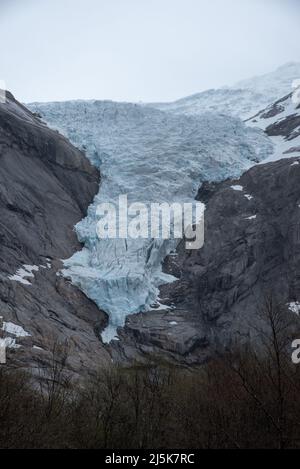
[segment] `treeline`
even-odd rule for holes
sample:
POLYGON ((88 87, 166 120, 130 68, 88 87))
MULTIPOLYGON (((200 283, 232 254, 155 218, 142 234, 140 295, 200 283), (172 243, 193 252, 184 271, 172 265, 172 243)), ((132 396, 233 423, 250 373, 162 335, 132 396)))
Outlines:
POLYGON ((73 384, 65 375, 67 349, 55 344, 53 351, 53 361, 47 372, 33 378, 23 373, 4 367, 0 369, 0 448, 149 448, 154 449, 183 448, 300 448, 300 365, 293 364, 291 342, 295 333, 294 319, 270 299, 264 307, 261 329, 256 331, 260 336, 259 346, 253 347, 249 345, 216 358, 198 369, 191 370, 157 363, 136 364, 129 367, 112 366, 108 369, 100 369, 98 374, 85 383, 73 384))

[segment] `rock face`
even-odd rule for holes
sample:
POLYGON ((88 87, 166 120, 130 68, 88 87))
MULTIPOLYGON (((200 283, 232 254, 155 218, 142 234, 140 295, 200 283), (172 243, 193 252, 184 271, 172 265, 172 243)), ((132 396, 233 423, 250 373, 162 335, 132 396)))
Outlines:
POLYGON ((275 162, 253 167, 238 180, 228 180, 222 183, 201 185, 197 198, 206 204, 205 221, 205 244, 201 250, 187 251, 183 241, 178 247, 176 255, 169 256, 165 262, 165 270, 179 278, 176 282, 161 287, 160 302, 169 307, 128 317, 124 330, 119 330, 120 340, 112 343, 112 353, 127 360, 135 356, 138 350, 140 357, 150 354, 186 364, 197 364, 203 362, 216 351, 221 351, 237 342, 245 341, 255 334, 253 326, 259 321, 258 311, 264 303, 266 295, 272 293, 285 304, 299 304, 300 294, 300 159, 284 159, 275 162))
POLYGON ((69 257, 81 247, 74 231, 74 225, 85 216, 88 207, 98 190, 100 176, 81 152, 73 147, 65 138, 42 123, 40 119, 17 102, 8 92, 6 103, 0 105, 0 236, 1 240, 0 271, 0 313, 5 323, 20 326, 27 334, 22 333, 12 326, 6 328, 5 334, 8 347, 8 360, 29 367, 36 367, 38 363, 47 363, 53 342, 68 340, 70 348, 68 366, 74 373, 83 373, 87 370, 91 370, 108 357, 99 339, 99 332, 106 322, 106 315, 102 312, 78 290, 60 276, 58 272, 62 266, 61 260, 69 257))

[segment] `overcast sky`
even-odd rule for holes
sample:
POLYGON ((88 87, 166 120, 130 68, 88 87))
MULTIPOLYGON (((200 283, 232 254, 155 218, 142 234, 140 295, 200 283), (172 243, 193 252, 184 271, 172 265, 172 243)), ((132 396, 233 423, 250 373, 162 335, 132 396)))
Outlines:
POLYGON ((88 99, 92 98, 128 101, 168 101, 210 88, 232 84, 241 79, 268 72, 289 61, 300 61, 300 0, 0 0, 0 80, 5 80, 7 86, 22 102, 62 100, 78 98, 88 99))

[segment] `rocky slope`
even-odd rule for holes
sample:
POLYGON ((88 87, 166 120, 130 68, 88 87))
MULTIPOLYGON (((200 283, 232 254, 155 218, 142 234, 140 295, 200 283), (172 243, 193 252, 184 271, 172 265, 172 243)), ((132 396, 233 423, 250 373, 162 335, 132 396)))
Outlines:
POLYGON ((112 352, 116 359, 130 360, 134 357, 156 356, 162 359, 171 359, 184 364, 199 364, 216 352, 221 352, 227 347, 232 347, 234 343, 248 340, 256 334, 254 326, 259 324, 258 310, 262 307, 267 295, 274 294, 276 298, 297 314, 300 309, 300 158, 282 160, 253 167, 237 180, 228 180, 218 184, 206 183, 199 190, 197 198, 206 204, 205 221, 205 243, 201 250, 187 251, 182 241, 175 254, 165 260, 165 271, 179 278, 175 283, 161 287, 159 302, 169 307, 128 317, 125 328, 119 331, 119 341, 111 343, 112 352))
POLYGON ((58 272, 62 265, 61 259, 69 257, 81 247, 74 231, 74 225, 85 216, 88 206, 97 192, 99 183, 99 174, 80 151, 76 149, 62 136, 51 130, 8 93, 6 103, 0 105, 0 251, 0 314, 3 318, 1 335, 5 338, 10 363, 33 368, 46 364, 51 360, 51 350, 55 341, 63 342, 68 341, 70 348, 68 366, 75 374, 92 370, 107 357, 99 339, 99 331, 106 323, 106 316, 74 286, 60 276, 58 272))

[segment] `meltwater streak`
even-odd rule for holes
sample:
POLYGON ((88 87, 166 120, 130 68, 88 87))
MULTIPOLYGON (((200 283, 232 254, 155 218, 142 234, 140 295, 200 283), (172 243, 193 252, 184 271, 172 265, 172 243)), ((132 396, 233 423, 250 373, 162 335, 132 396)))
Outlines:
POLYGON ((213 114, 204 114, 200 116, 177 116, 148 107, 132 104, 95 101, 68 102, 31 105, 31 109, 37 110, 51 126, 57 128, 77 146, 85 149, 90 160, 101 169, 102 180, 99 192, 88 211, 87 217, 75 227, 80 241, 85 247, 66 261, 63 273, 103 310, 109 314, 109 326, 102 336, 105 341, 111 340, 115 335, 117 327, 124 325, 126 315, 147 309, 158 296, 158 285, 175 280, 162 272, 161 264, 166 255, 176 247, 174 240, 97 239, 96 230, 96 208, 99 203, 117 201, 119 195, 127 195, 129 204, 133 202, 192 202, 200 184, 205 180, 217 181, 230 177, 237 177, 254 163, 263 159, 272 153, 272 145, 262 131, 246 127, 239 119, 213 114))

